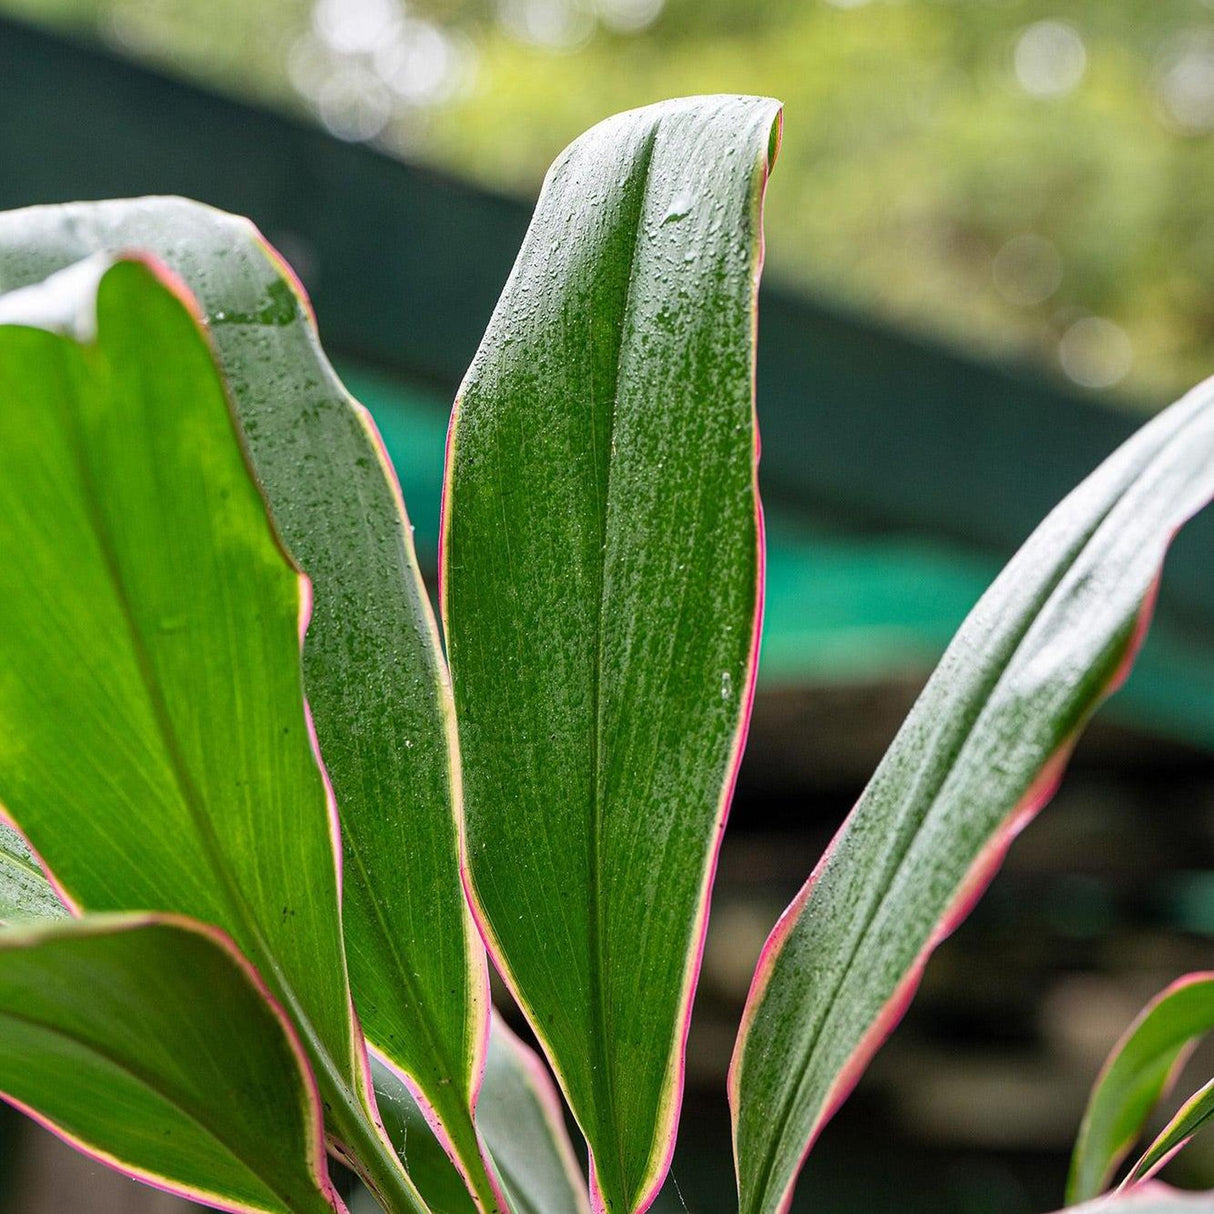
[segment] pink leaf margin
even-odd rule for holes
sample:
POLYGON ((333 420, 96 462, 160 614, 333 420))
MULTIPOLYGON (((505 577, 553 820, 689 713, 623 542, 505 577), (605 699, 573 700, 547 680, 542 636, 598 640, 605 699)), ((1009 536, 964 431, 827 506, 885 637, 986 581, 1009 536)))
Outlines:
MULTIPOLYGON (((378 426, 369 410, 346 390, 334 372, 333 379, 365 435, 393 499, 409 568, 413 571, 429 638, 435 654, 448 758, 448 777, 461 861, 464 854, 462 770, 455 710, 449 671, 443 655, 438 624, 419 570, 413 531, 399 479, 378 426)), ((469 1091, 469 1115, 474 1117, 483 1079, 490 1029, 490 996, 488 962, 478 929, 469 913, 465 918, 465 937, 469 964, 466 975, 471 1013, 469 1091)), ((459 1158, 446 1128, 413 1078, 381 1049, 360 1035, 361 1062, 366 1099, 382 1132, 370 1074, 369 1051, 407 1086, 431 1129, 456 1168, 468 1184, 474 1203, 481 1204, 473 1192, 466 1163, 459 1158)), ((314 339, 317 356, 329 366, 319 345, 316 313, 304 285, 292 266, 251 221, 245 221, 264 256, 288 285, 299 304, 314 339)), ((490 1157, 482 1150, 482 1159, 503 1211, 509 1208, 490 1157)), ((342 849, 335 798, 334 802, 334 845, 340 877, 342 849)), ((315 753, 332 796, 309 707, 308 720, 315 753)), ((311 611, 311 585, 308 581, 308 610, 301 626, 301 649, 311 611)))
MULTIPOLYGON (((1080 733, 1098 706, 1122 686, 1129 675, 1148 632, 1158 595, 1163 559, 1180 526, 1175 527, 1163 541, 1159 569, 1144 596, 1122 658, 1102 688, 1097 691, 1079 723, 1046 761, 1024 794, 976 856, 935 928, 836 1076, 811 1126, 799 1161, 776 1206, 777 1214, 787 1214, 801 1169, 821 1131, 850 1095, 869 1063, 903 1018, 920 984, 930 955, 965 920, 998 872, 1014 839, 1054 797, 1080 733)), ((817 863, 808 880, 775 925, 763 947, 750 986, 726 1083, 732 1116, 735 1169, 738 1164, 737 1130, 741 1105, 741 1078, 750 1029, 773 975, 779 955, 810 900, 815 885, 852 820, 850 813, 817 863)))
MULTIPOLYGON (((433 1135, 465 1184, 470 1197, 479 1210, 484 1208, 475 1190, 475 1184, 467 1164, 457 1150, 443 1122, 412 1075, 374 1045, 369 1045, 369 1051, 382 1066, 399 1080, 409 1092, 433 1135)), ((478 1131, 476 1135, 485 1172, 491 1186, 494 1198, 502 1214, 507 1214, 511 1209, 495 1164, 478 1131)), ((483 1081, 483 1060, 474 1087, 471 1113, 473 1117, 483 1081)))
POLYGON ((552 1141, 569 1183, 575 1204, 572 1214, 590 1214, 590 1206, 585 1194, 586 1181, 568 1136, 561 1099, 551 1075, 538 1054, 517 1036, 504 1019, 499 1016, 494 1021, 493 1031, 512 1053, 528 1087, 550 1131, 552 1141))
POLYGON ((1214 1214, 1214 1192, 1186 1192, 1153 1180, 1146 1180, 1114 1195, 1106 1195, 1067 1209, 1057 1214, 1214 1214))
MULTIPOLYGON (((298 1064, 305 1101, 304 1111, 309 1145, 308 1169, 318 1189, 336 1214, 348 1214, 347 1209, 329 1178, 321 1102, 314 1075, 300 1038, 283 1007, 226 932, 181 915, 158 913, 98 916, 91 922, 98 933, 137 930, 144 927, 171 927, 194 934, 210 941, 226 954, 251 989, 270 1010, 298 1064)), ((0 1099, 17 1109, 71 1147, 111 1169, 151 1187, 232 1214, 268 1214, 263 1207, 231 1202, 209 1190, 187 1185, 124 1160, 66 1129, 28 1104, 0 1090, 0 1099)), ((28 934, 38 936, 40 929, 28 929, 28 934)))
MULTIPOLYGON (((756 689, 765 601, 766 553, 765 522, 758 481, 761 441, 755 401, 758 328, 758 293, 766 251, 763 223, 766 190, 783 138, 783 106, 774 112, 768 142, 761 155, 756 187, 757 245, 753 257, 750 370, 753 439, 752 484, 756 531, 756 595, 741 712, 722 783, 715 828, 693 925, 676 1029, 675 1046, 660 1106, 654 1155, 630 1214, 644 1214, 657 1198, 673 1160, 685 1081, 685 1056, 693 1003, 704 954, 711 897, 721 846, 749 730, 756 689)), ((466 821, 461 808, 460 821, 461 878, 467 901, 489 956, 548 1059, 555 1079, 570 1105, 568 1085, 540 1023, 510 967, 475 888, 468 857, 466 821)), ((445 466, 439 524, 438 596, 446 626, 446 586, 449 565, 452 480, 463 391, 454 402, 445 442, 445 466)), ((589 1152, 591 1214, 609 1214, 597 1177, 593 1151, 589 1152)))
MULTIPOLYGON (((1103 1087, 1115 1066, 1142 1027, 1160 1007, 1171 1001, 1178 994, 1195 986, 1214 983, 1214 971, 1196 971, 1173 981, 1146 1004, 1115 1044, 1099 1071, 1080 1130, 1076 1147, 1076 1158, 1085 1144, 1089 1129, 1089 1121, 1095 1096, 1103 1087)), ((1171 1091, 1179 1074, 1189 1058, 1196 1043, 1196 1038, 1177 1048, 1175 1059, 1159 1092, 1160 1099, 1171 1091)), ((1134 1133, 1115 1145, 1102 1178, 1107 1181, 1127 1155, 1138 1134, 1134 1133)), ((1161 1161, 1152 1171, 1151 1176, 1164 1165, 1161 1161)), ((1122 1184, 1130 1185, 1132 1177, 1122 1184)), ((1072 1160, 1072 1175, 1076 1163, 1072 1160)))
MULTIPOLYGON (((156 255, 137 249, 124 249, 112 254, 110 268, 123 263, 141 266, 164 289, 175 298, 191 318, 207 349, 223 394, 229 420, 248 476, 265 499, 202 305, 183 278, 156 255)), ((337 900, 336 912, 340 923, 343 876, 343 861, 340 821, 336 797, 320 749, 311 709, 304 692, 301 669, 299 681, 301 711, 311 753, 323 788, 337 900)), ((361 1098, 382 1138, 387 1142, 376 1109, 365 1040, 351 999, 349 1003, 349 1049, 361 1098)), ((297 636, 301 656, 312 614, 314 598, 311 580, 300 568, 281 537, 267 503, 266 520, 274 542, 285 563, 295 576, 298 597, 297 636)), ((309 321, 314 327, 314 313, 299 280, 287 262, 269 244, 251 222, 244 221, 276 271, 281 272, 300 302, 309 321)), ((56 876, 27 838, 27 842, 57 897, 77 919, 85 910, 56 876)), ((403 516, 403 498, 380 439, 377 450, 382 451, 403 516)), ((25 837, 20 824, 6 807, 0 804, 0 818, 25 837)), ((377 438, 378 434, 365 409, 352 401, 377 438)), ((412 537, 407 518, 403 518, 406 537, 412 537)), ((96 284, 99 290, 103 274, 96 284)))

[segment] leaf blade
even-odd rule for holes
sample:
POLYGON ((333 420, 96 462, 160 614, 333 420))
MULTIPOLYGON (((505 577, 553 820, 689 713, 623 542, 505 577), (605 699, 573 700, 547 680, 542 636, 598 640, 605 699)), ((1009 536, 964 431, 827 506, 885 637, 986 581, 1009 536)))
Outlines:
POLYGON ((167 910, 223 927, 254 961, 294 1020, 323 1089, 333 1134, 407 1209, 421 1208, 368 1113, 362 1045, 350 1000, 338 902, 337 823, 303 696, 299 649, 310 603, 307 584, 280 546, 246 459, 217 368, 187 290, 162 267, 145 260, 99 256, 0 298, 0 380, 4 521, 0 530, 4 679, 0 681, 0 798, 74 907, 167 910))
POLYGON ((82 1150, 146 1182, 221 1209, 307 1214, 344 1209, 328 1181, 318 1100, 303 1051, 284 1014, 226 937, 197 923, 170 916, 121 915, 9 929, 0 934, 0 1093, 9 1101, 82 1150), (223 1009, 221 1015, 198 1016, 199 1006, 223 1009))
MULTIPOLYGON (((493 1020, 484 1078, 477 1103, 477 1122, 515 1214, 589 1214, 585 1183, 567 1135, 556 1089, 539 1059, 496 1014, 493 1020)), ((434 1136, 421 1109, 400 1076, 377 1060, 373 1060, 376 1091, 389 1135, 436 1214, 466 1214, 474 1209, 456 1170, 434 1136)))
POLYGON ((0 751, 0 777, 5 805, 75 902, 113 911, 144 904, 231 926, 255 954, 267 939, 291 986, 317 961, 327 974, 308 1015, 348 1074, 355 1064, 336 910, 336 884, 326 792, 309 743, 297 666, 302 593, 299 578, 281 553, 240 452, 207 346, 187 308, 144 263, 127 261, 104 268, 77 306, 96 308, 96 344, 21 324, 43 291, 55 291, 62 279, 4 297, 0 337, 6 497, 5 657, 9 675, 0 691, 0 710, 14 739, 0 751), (235 849, 216 832, 260 837, 270 853, 275 826, 297 842, 276 841, 292 862, 262 872, 256 851, 235 849), (138 350, 144 340, 173 353, 172 365, 156 367, 138 350), (285 828, 284 789, 312 811, 285 828), (306 917, 299 931, 274 930, 274 921, 299 907, 306 917), (54 742, 67 732, 75 739, 69 759, 54 742), (237 629, 249 617, 264 621, 263 629, 237 629), (252 682, 270 709, 259 714, 252 682))
POLYGON ((1209 457, 1214 451, 1214 391, 1207 383, 1142 429, 1050 514, 971 613, 849 818, 769 940, 755 975, 731 1069, 730 1092, 743 1214, 786 1209, 804 1155, 909 1002, 930 952, 963 918, 994 874, 1014 836, 1051 796, 1077 733, 1098 703, 1124 679, 1146 629, 1164 554, 1174 532, 1214 494, 1209 457))
POLYGON ((1153 1176, 1175 1156, 1214 1115, 1214 1079, 1203 1086, 1184 1103, 1135 1164, 1126 1182, 1127 1185, 1141 1182, 1153 1176))
POLYGON ((683 1046, 716 851, 750 707, 760 610, 761 525, 756 493, 753 405, 754 296, 761 260, 761 201, 778 121, 778 103, 757 98, 696 98, 616 116, 573 143, 551 170, 524 247, 459 396, 450 433, 442 550, 442 597, 464 755, 470 893, 489 948, 540 1038, 592 1151, 595 1207, 621 1211, 646 1208, 667 1170, 681 1095, 683 1046))
MULTIPOLYGON (((0 216, 0 291, 26 285, 97 251, 149 247, 186 281, 199 300, 279 535, 312 580, 315 600, 304 651, 305 682, 321 750, 342 814, 344 858, 343 911, 351 986, 367 1038, 413 1076, 450 1129, 474 1172, 481 1164, 472 1152, 471 1099, 482 1063, 489 1002, 483 950, 459 888, 459 767, 449 683, 400 491, 372 420, 341 386, 320 346, 310 306, 294 275, 249 222, 182 199, 151 198, 31 209, 0 216)), ((482 1203, 489 1209, 495 1200, 481 1169, 482 1203)))
POLYGON ((1167 987, 1146 1006, 1110 1053, 1090 1094, 1072 1156, 1067 1185, 1067 1201, 1071 1204, 1097 1196, 1108 1184, 1116 1168, 1139 1135, 1147 1118, 1169 1087, 1193 1040, 1214 1028, 1214 973, 1190 974, 1167 987))

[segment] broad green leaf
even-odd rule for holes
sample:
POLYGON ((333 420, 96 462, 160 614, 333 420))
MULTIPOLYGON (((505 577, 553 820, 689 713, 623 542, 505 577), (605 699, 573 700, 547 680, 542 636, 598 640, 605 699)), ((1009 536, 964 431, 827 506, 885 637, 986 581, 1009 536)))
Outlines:
POLYGON ((0 934, 0 1095, 80 1149, 135 1177, 222 1210, 307 1214, 344 1209, 328 1183, 319 1104, 303 1051, 285 1016, 248 965, 223 934, 184 919, 167 916, 101 915, 80 920, 9 928, 0 934))
POLYGON ((1165 1094, 1196 1040, 1214 1028, 1214 973, 1194 973, 1176 981, 1150 1002, 1115 1046, 1094 1085, 1073 1152, 1067 1187, 1067 1201, 1072 1204, 1097 1196, 1110 1184, 1115 1170, 1139 1136, 1148 1117, 1165 1094))
POLYGON ((305 683, 322 752, 340 809, 344 852, 343 903, 350 981, 364 1031, 371 1042, 414 1080, 443 1120, 475 1176, 487 1208, 495 1198, 478 1157, 469 1108, 480 1066, 489 1005, 483 951, 465 905, 458 870, 458 762, 449 684, 398 487, 369 414, 347 394, 322 353, 309 307, 291 273, 248 222, 181 199, 152 199, 31 209, 0 216, 0 291, 32 282, 99 249, 147 248, 166 261, 198 298, 257 473, 281 537, 313 583, 315 600, 304 652, 305 683))
POLYGON ((931 952, 968 912, 999 866, 1012 838, 1051 797, 1075 739, 1094 708, 1125 676, 1146 628, 1164 553, 1174 532, 1214 495, 1214 381, 1200 387, 1142 429, 1051 513, 982 598, 957 635, 848 820, 770 937, 756 971, 731 1069, 730 1092, 742 1214, 766 1214, 787 1208, 803 1156, 905 1010, 931 952))
POLYGON ((14 923, 19 921, 63 917, 68 913, 46 878, 38 861, 21 835, 8 825, 0 821, 0 924, 14 923))
MULTIPOLYGON (((589 1214, 584 1181, 566 1131, 559 1097, 541 1061, 500 1019, 494 1015, 484 1077, 477 1104, 476 1119, 504 1185, 513 1214, 589 1214)), ((472 1214, 474 1207, 458 1174, 399 1075, 373 1057, 372 1072, 380 1112, 393 1143, 434 1214, 472 1214)))
POLYGON ((1206 1084, 1185 1102, 1136 1163, 1129 1178, 1129 1182, 1136 1182, 1152 1176, 1169 1161, 1205 1125, 1214 1117, 1214 1079, 1206 1084))
POLYGON ((667 1171, 682 1091, 683 1047, 705 926, 709 888, 748 717, 759 627, 761 550, 753 395, 756 290, 762 254, 761 202, 777 132, 778 103, 760 98, 706 97, 671 102, 613 117, 575 141, 551 168, 518 260, 457 400, 449 443, 442 559, 443 601, 463 755, 471 897, 490 951, 544 1046, 591 1150, 596 1206, 620 1214, 648 1206, 667 1171))
POLYGON ((187 296, 150 263, 97 257, 0 300, 0 799, 74 906, 94 910, 150 908, 180 913, 227 930, 285 1004, 304 1041, 325 1099, 331 1129, 408 1209, 416 1207, 398 1163, 364 1112, 362 1045, 351 1010, 339 916, 335 814, 316 755, 304 701, 299 657, 308 586, 281 549, 242 451, 220 377, 187 296))

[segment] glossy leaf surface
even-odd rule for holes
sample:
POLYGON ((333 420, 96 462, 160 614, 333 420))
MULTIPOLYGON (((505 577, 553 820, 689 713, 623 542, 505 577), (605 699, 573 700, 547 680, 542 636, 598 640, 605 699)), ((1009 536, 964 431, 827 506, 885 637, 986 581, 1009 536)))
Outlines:
POLYGON ((1050 514, 969 615, 851 815, 770 937, 756 972, 731 1070, 730 1089, 742 1214, 786 1210, 804 1154, 905 1010, 931 951, 962 919, 995 873, 1013 837, 1051 796, 1077 734, 1100 700, 1124 678, 1147 624, 1161 563, 1172 534, 1214 495, 1214 387, 1208 382, 1143 428, 1050 514))
POLYGON ((143 1180, 220 1209, 278 1214, 311 1214, 343 1208, 328 1183, 318 1100, 299 1043, 263 986, 223 935, 185 920, 144 916, 95 916, 82 920, 7 929, 0 934, 0 1094, 80 1149, 143 1180))
MULTIPOLYGON (((513 1214, 589 1214, 585 1183, 568 1138, 558 1094, 540 1059, 496 1015, 493 1020, 484 1077, 477 1105, 477 1122, 503 1183, 513 1214)), ((431 1131, 419 1107, 398 1075, 374 1059, 373 1074, 377 1099, 389 1135, 434 1214, 470 1214, 475 1209, 458 1174, 431 1131)))
POLYGON ((443 545, 443 601, 463 750, 470 889, 490 949, 542 1042, 591 1148, 596 1203, 618 1214, 648 1206, 667 1170, 682 1091, 683 1045, 703 937, 709 887, 750 707, 762 590, 753 392, 756 290, 761 261, 761 200, 774 144, 778 104, 754 98, 709 97, 667 103, 608 119, 572 144, 551 168, 523 248, 457 401, 450 437, 443 545))
POLYGON ((1067 1201, 1074 1203, 1096 1196, 1108 1186, 1115 1170, 1139 1136, 1146 1121, 1168 1088, 1197 1038, 1214 1028, 1214 973, 1197 973, 1181 978, 1150 1002, 1113 1049, 1093 1088, 1074 1149, 1067 1187, 1067 1201))
POLYGON ((376 1047, 411 1074, 438 1110, 474 1171, 478 1162, 469 1111, 489 1005, 482 951, 459 888, 457 819, 458 779, 449 686, 397 484, 369 415, 345 391, 322 352, 311 313, 294 277, 249 222, 182 199, 152 199, 31 209, 0 216, 0 292, 28 284, 99 249, 145 248, 166 261, 198 298, 257 473, 282 540, 312 581, 315 600, 304 652, 306 688, 326 766, 340 807, 345 862, 343 900, 350 979, 364 1031, 376 1047))
POLYGON ((157 265, 97 257, 0 299, 0 684, 0 800, 76 908, 169 910, 225 929, 262 973, 293 1019, 319 1077, 332 1132, 369 1167, 379 1166, 405 1208, 416 1208, 398 1164, 365 1111, 363 1049, 350 1006, 339 913, 335 815, 318 761, 303 696, 299 655, 309 590, 279 544, 244 456, 211 351, 186 295, 157 265))
POLYGON ((46 878, 37 860, 20 834, 4 823, 0 821, 0 925, 29 920, 63 917, 68 913, 46 878))

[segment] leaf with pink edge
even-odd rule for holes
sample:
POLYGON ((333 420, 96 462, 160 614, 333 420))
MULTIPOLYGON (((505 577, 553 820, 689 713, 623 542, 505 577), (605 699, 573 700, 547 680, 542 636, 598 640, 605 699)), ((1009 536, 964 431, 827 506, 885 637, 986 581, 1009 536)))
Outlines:
MULTIPOLYGON (((504 1187, 513 1214, 590 1214, 585 1182, 568 1137, 559 1097, 543 1063, 496 1014, 493 1019, 484 1077, 477 1102, 476 1121, 504 1187)), ((373 1058, 373 1075, 379 1108, 389 1135, 424 1197, 436 1214, 474 1214, 475 1207, 458 1173, 399 1074, 373 1058)))
POLYGON ((458 397, 450 431, 442 551, 443 602, 464 765, 469 892, 491 953, 544 1048, 591 1150, 595 1203, 614 1214, 648 1207, 668 1169, 682 1092, 684 1040, 698 971, 712 874, 749 714, 757 654, 762 580, 762 534, 757 495, 753 378, 763 192, 778 135, 778 102, 746 97, 701 97, 669 102, 609 118, 573 143, 551 168, 520 255, 458 397))
POLYGON ((1214 1080, 1207 1083, 1185 1102, 1134 1165, 1127 1182, 1132 1184, 1150 1178, 1183 1149, 1200 1129, 1214 1119, 1214 1080))
POLYGON ((324 1097, 328 1131, 404 1210, 424 1208, 370 1116, 363 1046, 351 1006, 339 909, 336 820, 304 702, 300 649, 310 590, 277 539, 241 444, 224 386, 192 296, 157 262, 97 255, 36 285, 0 296, 0 802, 74 909, 172 911, 226 930, 266 980, 298 1030, 324 1097))
POLYGON ((318 1097, 301 1046, 282 1011, 225 935, 190 921, 169 916, 101 915, 0 931, 0 1095, 81 1150, 137 1178, 221 1210, 275 1214, 328 1214, 344 1209, 328 1181, 318 1097))
POLYGON ((315 600, 303 653, 306 690, 325 763, 341 810, 344 875, 342 899, 351 988, 367 1038, 410 1075, 446 1125, 489 1210, 497 1199, 479 1158, 470 1107, 482 1060, 489 1002, 484 953, 464 900, 459 877, 458 760, 449 682, 399 487, 371 418, 343 387, 322 351, 310 306, 291 270, 249 221, 186 199, 155 197, 32 208, 0 215, 0 292, 26 286, 97 252, 147 249, 163 260, 195 294, 277 532, 313 584, 315 600))
POLYGON ((995 873, 1012 839, 1052 795, 1077 735, 1100 701, 1124 679, 1147 625, 1164 554, 1175 531, 1214 496, 1214 383, 1205 383, 1143 428, 1052 511, 979 602, 956 636, 854 810, 767 942, 754 977, 729 1077, 742 1214, 766 1214, 787 1209, 804 1155, 910 1002, 930 952, 963 919, 995 873))
POLYGON ((1072 1204, 1097 1196, 1108 1186, 1117 1167, 1140 1134, 1148 1117, 1171 1086, 1172 1080, 1199 1038, 1214 1028, 1214 973, 1192 973, 1172 984, 1148 1004, 1113 1049, 1093 1087, 1074 1148, 1067 1185, 1067 1200, 1072 1204))

